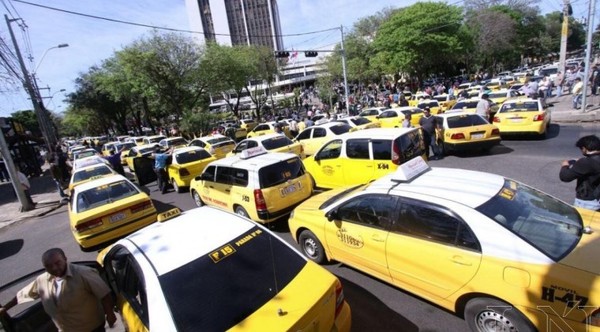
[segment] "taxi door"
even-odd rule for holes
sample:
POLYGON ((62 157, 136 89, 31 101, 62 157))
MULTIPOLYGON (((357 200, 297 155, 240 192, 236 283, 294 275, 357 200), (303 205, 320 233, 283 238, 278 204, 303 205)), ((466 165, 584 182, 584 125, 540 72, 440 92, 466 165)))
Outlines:
POLYGON ((334 140, 324 145, 322 149, 315 154, 313 167, 309 170, 316 182, 317 186, 325 188, 334 188, 344 184, 344 170, 342 166, 343 162, 341 156, 342 144, 342 140, 334 140))
POLYGON ((154 160, 150 158, 146 157, 133 157, 132 161, 134 167, 134 171, 138 184, 138 185, 142 186, 149 183, 153 182, 157 180, 156 174, 154 170, 154 160))
POLYGON ((214 181, 205 180, 201 195, 202 199, 206 204, 229 210, 232 206, 231 201, 232 179, 231 174, 232 171, 230 167, 222 167, 218 166, 216 169, 216 175, 214 181))
POLYGON ((481 251, 477 240, 466 224, 451 211, 445 208, 418 201, 406 200, 400 203, 400 214, 391 229, 387 244, 387 259, 393 284, 411 291, 427 294, 432 297, 441 298, 446 298, 458 290, 470 281, 478 270, 481 260, 481 251))
POLYGON ((325 223, 325 242, 331 254, 333 259, 355 267, 388 282, 392 281, 388 268, 386 257, 386 250, 390 224, 396 211, 397 198, 395 196, 380 194, 365 194, 350 199, 331 211, 329 216, 334 220, 325 223))
POLYGON ((362 138, 358 139, 350 139, 345 142, 345 152, 347 158, 343 158, 343 166, 342 166, 344 177, 344 184, 348 185, 363 184, 367 183, 373 179, 376 166, 370 154, 370 139, 366 138, 362 138))

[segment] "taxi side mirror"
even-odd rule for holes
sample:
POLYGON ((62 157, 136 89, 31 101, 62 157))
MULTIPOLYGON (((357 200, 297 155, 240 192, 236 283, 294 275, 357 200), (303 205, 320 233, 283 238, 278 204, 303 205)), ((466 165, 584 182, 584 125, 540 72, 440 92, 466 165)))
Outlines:
POLYGON ((336 209, 329 211, 326 215, 328 221, 330 221, 330 222, 334 220, 339 219, 339 217, 336 209))
POLYGON ((314 155, 314 160, 316 161, 320 161, 321 159, 320 155, 318 153, 314 155))

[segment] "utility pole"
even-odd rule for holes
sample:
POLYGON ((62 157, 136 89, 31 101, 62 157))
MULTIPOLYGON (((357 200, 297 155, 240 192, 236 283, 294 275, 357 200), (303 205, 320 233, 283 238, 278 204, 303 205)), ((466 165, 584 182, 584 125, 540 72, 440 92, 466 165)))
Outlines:
POLYGON ((346 106, 346 111, 349 115, 350 113, 350 108, 349 97, 348 90, 349 92, 348 86, 346 68, 346 60, 345 62, 346 57, 344 45, 344 40, 343 25, 340 26, 341 36, 341 46, 342 64, 344 83, 345 98, 346 106))
POLYGON ((24 77, 24 86, 30 96, 40 127, 48 148, 50 152, 54 152, 57 141, 55 135, 50 135, 51 131, 51 125, 46 111, 41 103, 41 99, 39 94, 39 90, 36 90, 31 80, 31 76, 28 72, 21 54, 20 50, 10 23, 17 20, 10 20, 5 13, 5 18, 15 49, 24 77))
POLYGON ((13 188, 21 205, 21 212, 30 211, 36 207, 30 203, 26 196, 24 192, 24 188, 19 180, 17 173, 10 151, 6 142, 3 130, 0 125, 0 155, 2 155, 10 177, 13 188))
POLYGON ((559 62, 559 71, 561 71, 563 75, 565 75, 566 57, 567 44, 568 34, 569 16, 571 15, 570 6, 569 0, 564 0, 563 11, 563 15, 561 35, 560 51, 559 62))
MULTIPOLYGON (((587 90, 589 84, 590 72, 590 63, 592 48, 592 39, 594 28, 594 18, 595 6, 596 0, 589 0, 589 7, 587 23, 587 31, 586 50, 585 59, 584 84, 582 99, 582 112, 585 113, 587 112, 587 90)), ((592 87, 593 90, 593 84, 592 87)))

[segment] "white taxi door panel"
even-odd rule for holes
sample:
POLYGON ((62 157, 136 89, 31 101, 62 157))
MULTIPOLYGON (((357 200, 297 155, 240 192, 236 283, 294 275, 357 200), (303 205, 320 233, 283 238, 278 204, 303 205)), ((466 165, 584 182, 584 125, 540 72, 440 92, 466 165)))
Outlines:
POLYGON ((312 174, 318 186, 328 188, 338 187, 343 183, 344 177, 344 168, 340 159, 342 147, 342 140, 335 140, 326 144, 315 156, 316 161, 315 162, 317 166, 312 174))
POLYGON ((346 157, 344 161, 344 182, 349 185, 354 184, 364 184, 374 179, 375 166, 370 154, 369 147, 369 139, 350 139, 346 141, 345 150, 346 157))
POLYGON ((426 294, 439 298, 446 298, 458 290, 472 279, 479 267, 481 260, 481 255, 478 243, 474 236, 463 221, 457 218, 451 213, 442 208, 425 204, 401 204, 400 215, 392 227, 387 244, 387 259, 394 284, 400 287, 426 294))
POLYGON ((394 213, 397 199, 393 196, 376 194, 369 194, 356 197, 344 203, 335 210, 336 219, 325 224, 325 232, 326 242, 333 259, 346 263, 386 281, 391 282, 390 276, 385 255, 386 243, 389 234, 388 227, 394 213))

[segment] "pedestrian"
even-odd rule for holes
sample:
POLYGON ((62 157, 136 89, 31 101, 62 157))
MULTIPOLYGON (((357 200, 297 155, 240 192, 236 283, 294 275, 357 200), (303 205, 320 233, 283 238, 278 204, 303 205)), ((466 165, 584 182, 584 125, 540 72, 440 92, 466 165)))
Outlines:
POLYGON ((124 176, 125 176, 125 172, 121 162, 121 157, 122 153, 125 148, 126 147, 122 144, 117 152, 114 151, 118 148, 116 146, 111 149, 110 151, 110 155, 105 157, 105 158, 110 164, 113 169, 118 173, 124 176))
POLYGON ((276 134, 285 135, 282 129, 282 124, 278 123, 274 125, 274 131, 276 134))
POLYGON ((584 156, 578 159, 564 160, 561 165, 559 176, 560 180, 564 182, 570 182, 577 179, 576 188, 576 196, 573 206, 600 211, 600 139, 595 135, 589 135, 580 138, 575 145, 579 149, 584 156))
POLYGON ((42 256, 42 263, 46 272, 37 277, 34 281, 18 292, 16 296, 0 309, 0 316, 15 305, 40 299, 45 311, 51 318, 59 331, 90 331, 95 332, 104 331, 105 322, 108 322, 109 327, 113 327, 116 320, 113 301, 110 289, 94 268, 67 263, 67 259, 63 250, 59 248, 53 248, 46 251, 42 256))
POLYGON ((401 107, 409 106, 409 103, 404 94, 401 94, 399 100, 398 105, 401 107))
POLYGON ((38 203, 33 202, 30 191, 31 186, 29 181, 27 177, 24 173, 22 173, 19 166, 15 164, 18 179, 24 190, 24 193, 28 202, 33 206, 34 206, 38 203))
POLYGON ((437 140, 436 132, 439 128, 438 120, 435 116, 431 115, 430 108, 426 106, 423 111, 423 116, 419 120, 419 124, 422 128, 423 138, 425 145, 425 153, 429 160, 438 160, 443 158, 440 147, 437 140), (430 146, 433 154, 434 155, 429 159, 429 150, 430 146))
POLYGON ((481 98, 477 104, 476 109, 476 113, 481 116, 488 121, 490 121, 491 111, 491 103, 489 99, 489 95, 485 92, 481 97, 481 98))
POLYGON ((411 128, 412 126, 411 121, 411 117, 412 119, 411 113, 407 113, 406 115, 405 113, 404 119, 402 123, 402 127, 405 128, 411 128))
POLYGON ((299 130, 298 123, 294 117, 290 122, 289 125, 289 130, 290 134, 292 137, 296 137, 298 134, 299 130))
POLYGON ((575 79, 575 83, 572 88, 572 93, 573 97, 572 104, 574 109, 578 109, 582 106, 580 106, 584 85, 580 77, 576 77, 575 79))
POLYGON ((299 120, 297 127, 298 127, 298 133, 302 132, 306 127, 306 120, 307 120, 306 118, 302 118, 300 122, 299 120))
POLYGON ((56 186, 60 196, 62 200, 68 199, 68 196, 64 193, 63 188, 63 180, 62 172, 59 166, 57 152, 52 153, 47 153, 47 161, 49 165, 50 173, 56 186))
POLYGON ((562 95, 562 87, 564 83, 565 77, 564 75, 560 70, 557 74, 556 78, 555 76, 554 84, 556 88, 556 98, 560 98, 562 95))
POLYGON ((6 165, 3 157, 0 157, 0 178, 2 182, 9 181, 10 181, 10 177, 7 171, 6 165))
POLYGON ((157 145, 155 148, 155 151, 152 156, 155 160, 154 169, 157 177, 157 181, 158 191, 159 189, 163 195, 167 192, 168 181, 167 170, 167 162, 173 150, 173 146, 166 152, 162 152, 161 147, 157 145))

